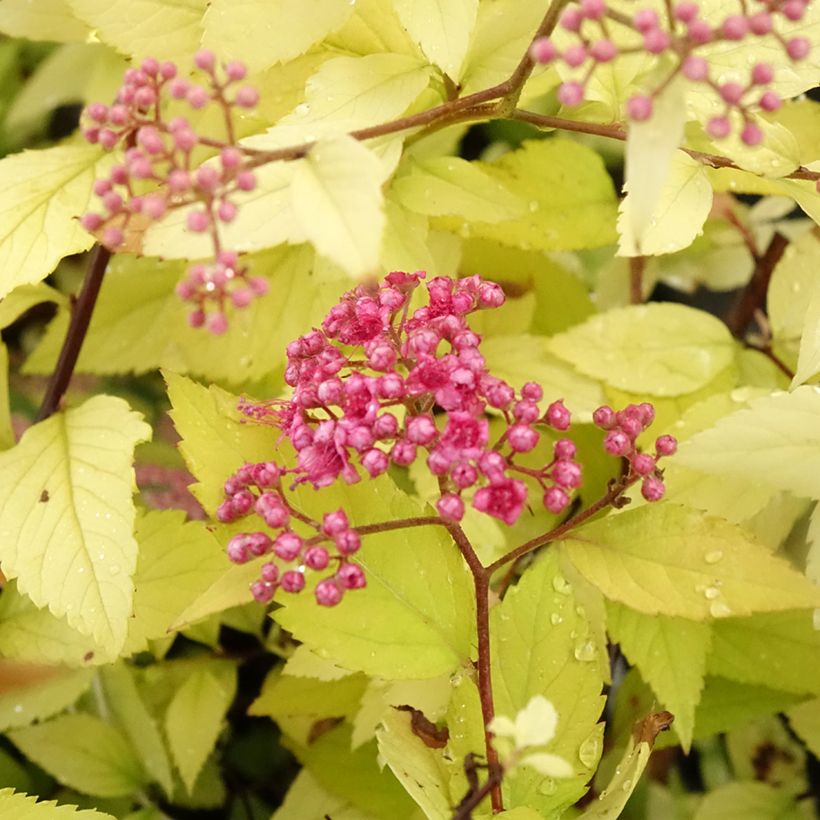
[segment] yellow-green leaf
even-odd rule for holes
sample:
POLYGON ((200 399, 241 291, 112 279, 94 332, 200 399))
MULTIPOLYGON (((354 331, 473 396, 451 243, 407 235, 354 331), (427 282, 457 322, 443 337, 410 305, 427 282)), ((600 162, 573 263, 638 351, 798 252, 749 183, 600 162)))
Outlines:
POLYGON ((81 810, 72 805, 59 805, 54 801, 44 801, 38 802, 36 796, 30 796, 7 788, 0 790, 0 820, 114 820, 112 815, 91 809, 81 810))
POLYGON ((815 756, 820 754, 820 699, 813 699, 793 707, 787 713, 790 726, 798 736, 807 746, 815 756))
POLYGON ((705 796, 692 820, 786 820, 800 816, 793 795, 786 791, 764 782, 733 782, 721 786, 705 796))
POLYGON ((23 754, 68 787, 100 797, 113 797, 131 795, 145 784, 145 775, 135 752, 121 733, 112 726, 89 714, 79 713, 62 716, 37 725, 9 732, 8 737, 23 754))
POLYGON ((78 219, 85 211, 90 200, 93 181, 113 161, 94 146, 66 145, 11 155, 0 160, 0 176, 5 180, 0 197, 0 296, 4 296, 20 284, 35 283, 49 275, 64 256, 88 249, 94 240, 80 225, 78 219))
POLYGON ((85 41, 89 33, 88 27, 74 15, 67 0, 38 0, 33 3, 28 0, 5 0, 0 6, 0 31, 12 37, 24 37, 28 39, 62 42, 80 42, 85 41))
POLYGON ((783 559, 772 554, 735 525, 665 501, 658 505, 648 505, 604 518, 580 528, 560 545, 577 569, 608 598, 649 615, 661 614, 699 620, 820 605, 820 590, 809 582, 783 559))
POLYGON ((99 394, 79 406, 29 428, 17 446, 0 455, 0 555, 6 576, 18 578, 19 587, 39 606, 47 605, 57 617, 66 616, 69 624, 113 652, 123 645, 131 611, 133 590, 131 577, 136 564, 137 546, 132 534, 134 517, 132 457, 135 444, 150 439, 151 429, 123 400, 99 394))
POLYGON ((225 58, 243 60, 252 72, 262 70, 275 63, 287 61, 305 52, 313 45, 341 27, 351 15, 355 5, 346 0, 211 0, 203 20, 203 44, 225 58))
POLYGON ((304 820, 309 817, 337 817, 346 820, 379 820, 371 815, 358 810, 344 798, 332 793, 323 787, 308 769, 302 768, 292 784, 283 802, 270 820, 304 820))
POLYGON ((731 363, 734 355, 734 343, 725 325, 709 314, 683 305, 668 303, 654 303, 647 305, 622 307, 593 317, 550 340, 549 349, 584 374, 603 381, 622 390, 659 396, 674 396, 695 391, 709 382, 731 363))
POLYGON ((21 285, 13 290, 0 301, 0 328, 5 328, 14 322, 28 310, 38 304, 45 302, 53 302, 60 306, 65 306, 68 300, 62 293, 43 283, 32 285, 21 285))

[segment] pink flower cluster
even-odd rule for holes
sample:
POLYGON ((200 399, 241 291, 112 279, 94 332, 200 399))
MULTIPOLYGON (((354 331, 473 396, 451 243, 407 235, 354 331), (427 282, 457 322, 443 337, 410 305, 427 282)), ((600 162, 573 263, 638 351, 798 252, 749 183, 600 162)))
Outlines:
POLYGON ((153 221, 161 220, 170 209, 196 205, 187 215, 187 229, 210 236, 213 246, 213 263, 192 265, 176 291, 195 307, 188 318, 192 326, 206 325, 215 334, 227 330, 226 303, 242 308, 267 291, 267 279, 250 276, 235 252, 222 248, 219 227, 233 221, 237 213, 235 194, 253 190, 256 184, 253 172, 245 167, 243 151, 234 146, 234 110, 254 108, 259 98, 254 88, 240 84, 246 74, 245 66, 235 60, 218 69, 213 53, 204 49, 195 54, 195 65, 205 76, 204 86, 178 76, 177 65, 147 57, 139 67, 127 70, 115 104, 92 103, 85 109, 83 134, 88 141, 109 150, 124 147, 123 162, 114 166, 109 176, 95 181, 94 192, 101 200, 102 212, 89 212, 81 219, 84 228, 100 235, 102 243, 113 250, 123 247, 128 229, 135 221, 141 228, 153 221), (221 142, 198 134, 184 115, 165 120, 163 108, 172 100, 197 111, 213 104, 221 111, 227 138, 221 142), (219 154, 215 161, 195 167, 194 152, 203 147, 219 154), (210 305, 216 308, 209 314, 205 311, 210 305))
MULTIPOLYGON (((502 379, 492 375, 480 350, 480 339, 466 320, 473 311, 500 307, 506 297, 499 286, 476 276, 455 280, 441 276, 426 282, 427 302, 423 305, 416 292, 426 274, 393 272, 380 285, 364 284, 345 294, 318 328, 289 344, 285 380, 294 390, 290 401, 242 402, 239 409, 249 418, 281 428, 296 452, 296 466, 288 469, 272 464, 246 465, 225 484, 226 499, 217 514, 225 522, 256 512, 270 528, 282 530, 275 540, 257 532, 235 537, 228 550, 235 561, 272 551, 283 560, 300 560, 302 568, 324 569, 329 559, 325 550, 317 567, 308 554, 322 539, 334 540, 340 569, 316 587, 319 603, 334 604, 349 585, 347 557, 359 547, 359 535, 347 525, 337 530, 308 519, 288 504, 280 483, 286 472, 294 475, 293 486, 309 481, 316 489, 328 486, 340 478, 350 484, 385 473, 393 465, 406 468, 421 456, 440 486, 437 510, 443 521, 460 522, 468 502, 477 510, 511 525, 517 521, 535 487, 545 508, 556 515, 566 510, 583 477, 573 441, 560 437, 551 444, 552 459, 538 469, 520 464, 520 456, 535 450, 547 430, 566 432, 572 417, 560 398, 542 409, 543 389, 531 381, 518 392, 502 379), (318 532, 309 540, 302 539, 286 528, 293 516, 318 532), (495 441, 490 442, 490 415, 503 422, 495 441)), ((643 404, 616 413, 606 406, 596 411, 596 422, 607 429, 606 451, 629 459, 628 481, 643 480, 644 497, 657 501, 664 493, 656 458, 674 453, 674 438, 657 439, 655 457, 639 453, 634 441, 655 417, 651 405, 643 404)), ((276 584, 292 592, 304 585, 291 571, 280 577, 276 568, 268 568, 253 590, 258 600, 268 600, 276 584)))
POLYGON ((780 96, 768 86, 774 78, 774 69, 769 63, 759 62, 750 67, 746 82, 717 80, 712 76, 708 59, 708 46, 718 42, 736 43, 748 38, 773 37, 779 42, 788 58, 795 62, 803 60, 811 53, 809 40, 802 37, 785 37, 777 29, 777 21, 796 22, 802 19, 809 4, 807 0, 754 0, 758 10, 749 10, 745 1, 740 4, 739 13, 728 15, 716 26, 703 18, 698 3, 687 0, 668 6, 670 12, 663 21, 654 9, 640 9, 630 18, 608 8, 606 0, 581 0, 566 9, 560 20, 561 29, 572 33, 577 41, 561 52, 549 38, 536 39, 531 48, 531 58, 540 63, 563 62, 566 66, 583 70, 579 79, 563 82, 558 91, 559 102, 567 106, 576 106, 583 101, 587 84, 598 65, 610 62, 620 54, 641 53, 665 56, 673 61, 673 68, 651 93, 632 96, 627 102, 626 113, 632 121, 644 121, 652 115, 653 97, 660 93, 676 75, 681 74, 690 81, 710 87, 725 105, 724 113, 709 120, 705 129, 712 138, 724 138, 732 132, 731 116, 734 111, 743 124, 740 134, 742 141, 750 146, 760 144, 764 135, 754 120, 753 110, 776 111, 782 103, 780 96), (611 38, 611 27, 616 23, 629 28, 635 34, 620 45, 611 38))

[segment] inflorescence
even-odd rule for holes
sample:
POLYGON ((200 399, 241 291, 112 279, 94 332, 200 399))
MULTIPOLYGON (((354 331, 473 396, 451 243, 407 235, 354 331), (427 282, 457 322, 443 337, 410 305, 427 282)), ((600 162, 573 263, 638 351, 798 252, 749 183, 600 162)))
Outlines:
POLYGON ((727 15, 719 25, 713 25, 703 18, 698 3, 687 0, 669 6, 671 12, 662 19, 654 9, 640 8, 631 18, 608 7, 606 0, 581 0, 565 10, 558 25, 572 38, 573 43, 561 51, 551 38, 538 38, 531 47, 531 58, 542 64, 558 62, 578 71, 578 79, 564 81, 558 89, 558 99, 565 106, 576 106, 584 100, 586 86, 598 66, 610 62, 623 54, 647 53, 664 57, 673 63, 651 93, 634 95, 626 103, 626 114, 632 121, 645 121, 652 115, 654 98, 678 75, 711 88, 725 105, 724 114, 710 118, 705 129, 712 138, 725 138, 733 131, 732 114, 742 123, 740 137, 745 144, 753 146, 762 142, 763 132, 753 117, 756 111, 773 112, 782 105, 781 97, 770 87, 775 75, 775 68, 767 62, 754 63, 748 70, 745 82, 715 78, 708 59, 710 46, 716 43, 738 43, 749 38, 773 37, 781 46, 788 59, 796 63, 807 58, 811 49, 809 40, 803 37, 785 37, 778 30, 778 21, 795 22, 802 20, 809 4, 807 0, 755 0, 756 10, 748 10, 744 1, 739 13, 727 15))
MULTIPOLYGON (((239 408, 247 418, 279 427, 296 451, 296 465, 289 467, 271 462, 243 465, 225 484, 225 499, 216 514, 225 523, 256 514, 275 535, 255 531, 234 536, 228 547, 229 558, 240 563, 271 553, 275 559, 263 565, 261 578, 251 586, 256 600, 269 601, 277 588, 296 593, 305 586, 304 571, 334 569, 314 589, 319 604, 335 605, 346 590, 365 586, 364 572, 349 559, 359 548, 362 539, 341 509, 316 522, 293 506, 286 491, 306 482, 323 489, 340 478, 349 484, 382 475, 393 465, 406 468, 421 457, 440 485, 437 513, 444 522, 460 522, 468 505, 509 525, 516 523, 534 490, 545 508, 556 515, 566 511, 583 479, 573 440, 562 436, 551 443, 552 459, 538 469, 520 464, 520 456, 534 450, 549 431, 566 432, 571 428, 571 415, 560 398, 543 407, 543 388, 531 381, 519 391, 491 374, 480 351, 481 338, 468 326, 467 318, 472 312, 500 307, 506 299, 500 286, 475 276, 456 280, 440 276, 426 282, 427 304, 417 307, 417 289, 426 274, 393 272, 380 284, 363 284, 350 291, 330 311, 321 326, 288 345, 285 381, 294 389, 290 400, 258 403, 243 400, 239 408), (503 422, 499 433, 491 440, 490 416, 503 422), (313 534, 298 535, 294 525, 313 534), (282 572, 281 562, 294 566, 282 572)), ((663 496, 664 486, 658 460, 675 452, 676 442, 670 435, 657 438, 653 455, 641 452, 635 442, 654 420, 652 404, 631 405, 618 412, 606 406, 595 411, 593 422, 605 431, 604 448, 611 455, 624 458, 623 488, 640 480, 643 498, 654 502, 663 496)))
POLYGON ((213 246, 213 262, 193 264, 177 288, 178 295, 195 306, 188 318, 193 327, 205 325, 214 333, 223 333, 227 328, 226 306, 229 300, 236 308, 244 307, 268 290, 267 278, 251 276, 234 251, 223 249, 219 228, 232 222, 237 214, 236 194, 253 190, 257 183, 253 172, 245 167, 244 153, 235 146, 235 114, 238 109, 253 109, 259 100, 255 88, 241 84, 247 73, 242 62, 232 61, 219 68, 213 53, 202 49, 194 57, 195 66, 205 77, 205 84, 197 84, 178 76, 177 65, 147 57, 138 68, 128 69, 114 105, 92 104, 85 109, 83 134, 88 141, 109 150, 124 146, 124 161, 112 168, 109 176, 95 181, 94 192, 101 199, 103 213, 89 212, 81 220, 86 229, 100 235, 102 243, 113 250, 123 247, 129 226, 137 219, 140 226, 163 219, 170 208, 196 205, 187 214, 186 226, 190 231, 209 235, 213 246), (174 100, 198 112, 212 105, 221 112, 227 138, 222 143, 200 135, 184 115, 165 120, 165 104, 174 100), (194 153, 203 146, 219 156, 195 169, 194 153))

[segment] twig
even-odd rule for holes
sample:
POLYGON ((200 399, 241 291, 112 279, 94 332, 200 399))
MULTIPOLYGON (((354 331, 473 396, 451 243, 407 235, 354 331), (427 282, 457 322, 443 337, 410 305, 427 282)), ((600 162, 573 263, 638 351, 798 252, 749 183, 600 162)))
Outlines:
POLYGON ((643 304, 643 276, 646 264, 646 257, 642 256, 636 256, 629 259, 630 284, 630 303, 634 305, 643 304))
POLYGON ((73 305, 70 322, 57 364, 50 378, 44 398, 36 418, 38 422, 47 418, 57 410, 71 380, 88 329, 107 265, 111 257, 111 252, 102 245, 97 245, 94 251, 84 278, 79 295, 73 305))

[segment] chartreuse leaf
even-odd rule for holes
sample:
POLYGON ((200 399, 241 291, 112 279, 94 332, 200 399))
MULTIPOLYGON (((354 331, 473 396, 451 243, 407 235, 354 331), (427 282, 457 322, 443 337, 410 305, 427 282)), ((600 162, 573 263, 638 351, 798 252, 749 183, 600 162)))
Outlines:
POLYGON ((229 662, 218 664, 210 664, 208 668, 195 668, 174 694, 165 716, 165 732, 174 762, 189 793, 193 791, 197 777, 215 745, 221 730, 224 718, 235 694, 237 683, 235 666, 229 662))
POLYGON ((446 818, 451 816, 452 810, 448 786, 448 771, 443 759, 441 750, 429 747, 411 730, 410 713, 392 710, 382 720, 377 733, 379 756, 385 760, 393 773, 428 818, 446 818))
POLYGON ((820 645, 820 632, 814 629, 811 611, 794 611, 755 615, 745 618, 730 618, 713 625, 713 648, 707 660, 708 673, 750 684, 764 685, 799 694, 820 694, 820 671, 816 662, 820 645))
POLYGON ((203 20, 203 44, 226 58, 239 59, 246 63, 250 71, 258 71, 278 62, 285 62, 305 52, 314 44, 341 27, 353 12, 353 5, 346 0, 313 0, 307 8, 302 0, 211 0, 203 20))
POLYGON ((31 3, 26 0, 5 0, 0 7, 0 31, 12 37, 24 37, 28 39, 61 42, 80 42, 85 41, 89 33, 88 27, 74 15, 67 0, 40 0, 36 3, 31 3))
POLYGON ((323 789, 347 802, 366 814, 379 818, 408 818, 413 815, 414 803, 388 768, 380 768, 377 762, 377 750, 375 741, 350 751, 350 729, 343 725, 325 733, 308 745, 298 745, 293 748, 294 753, 323 789))
MULTIPOLYGON (((683 465, 713 474, 738 477, 748 481, 757 481, 769 487, 812 498, 820 498, 820 429, 816 423, 820 407, 820 388, 802 385, 791 393, 779 392, 750 401, 749 406, 721 419, 712 427, 694 436, 682 446, 676 457, 683 465)), ((795 600, 793 607, 802 606, 795 600)))
POLYGON ((6 346, 0 342, 0 451, 6 450, 15 444, 15 435, 12 423, 8 380, 9 370, 8 352, 6 346))
POLYGON ((277 454, 276 437, 268 427, 243 423, 236 409, 238 401, 237 397, 215 386, 206 388, 182 376, 166 372, 165 378, 172 407, 171 416, 182 440, 179 447, 188 467, 199 482, 190 488, 206 509, 213 510, 224 498, 223 486, 226 479, 246 461, 262 461, 273 457, 277 454))
POLYGON ((508 190, 506 186, 481 169, 477 164, 457 157, 434 157, 413 163, 408 172, 393 182, 392 190, 401 203, 415 212, 431 216, 457 215, 466 220, 491 223, 515 219, 527 212, 528 203, 508 190))
POLYGON ((274 814, 271 820, 304 820, 309 817, 334 817, 346 820, 377 820, 373 815, 365 813, 351 805, 348 801, 324 788, 308 769, 301 769, 286 795, 283 803, 274 814))
POLYGON ((60 306, 66 306, 68 301, 64 295, 55 289, 43 283, 31 285, 22 285, 17 287, 0 300, 0 328, 5 328, 13 323, 32 307, 43 302, 53 302, 60 306))
MULTIPOLYGON (((317 606, 313 594, 283 595, 278 599, 282 606, 273 614, 278 623, 323 657, 330 658, 346 668, 390 679, 430 678, 453 671, 470 657, 473 625, 473 587, 461 556, 441 527, 416 528, 366 536, 356 559, 367 576, 367 588, 347 594, 339 605, 331 609, 317 606)), ((386 477, 362 486, 333 486, 316 495, 310 488, 301 493, 300 506, 315 514, 342 506, 354 524, 424 515, 423 506, 399 491, 386 477)))
POLYGON ((542 751, 564 758, 573 768, 574 774, 571 778, 552 780, 529 768, 521 768, 504 781, 505 803, 508 807, 527 806, 552 817, 581 797, 600 756, 602 728, 597 722, 603 705, 600 696, 603 681, 597 649, 589 634, 589 625, 582 608, 578 607, 571 587, 559 570, 557 554, 549 553, 542 557, 506 595, 501 605, 491 610, 491 624, 494 702, 497 715, 514 716, 527 706, 535 695, 541 695, 551 702, 557 712, 558 720, 555 736, 542 751))
POLYGON ((68 5, 76 16, 93 28, 99 40, 115 47, 124 54, 139 57, 158 55, 166 59, 189 60, 200 44, 202 17, 207 7, 207 0, 187 0, 183 3, 172 0, 95 0, 68 0, 68 5))
POLYGON ((137 520, 135 534, 139 547, 139 556, 135 575, 134 616, 130 624, 124 654, 146 650, 147 641, 166 637, 169 630, 183 610, 225 573, 227 567, 224 549, 211 530, 202 522, 194 521, 186 522, 183 511, 152 511, 137 520))
POLYGON ((461 78, 461 68, 467 51, 479 4, 477 0, 394 0, 394 4, 403 26, 429 59, 455 82, 461 78))
POLYGON ((706 795, 696 811, 693 820, 783 820, 799 816, 794 797, 788 792, 767 783, 757 782, 734 782, 723 785, 706 795))
POLYGON ((615 241, 616 198, 611 180, 599 155, 587 147, 565 139, 555 139, 525 142, 519 150, 506 153, 493 163, 476 162, 477 167, 491 175, 513 195, 527 202, 527 209, 524 215, 515 219, 489 223, 480 221, 467 223, 454 217, 443 217, 438 220, 444 227, 458 229, 471 236, 492 239, 504 244, 528 249, 553 250, 574 250, 605 245, 615 241))
POLYGON ((79 713, 61 716, 34 726, 13 730, 6 735, 24 755, 48 772, 64 785, 82 792, 102 797, 128 796, 144 786, 146 779, 137 755, 124 736, 113 726, 89 714, 79 713))
POLYGON ((363 275, 371 272, 377 265, 385 221, 381 185, 384 180, 383 167, 375 154, 352 137, 341 136, 317 143, 297 169, 291 187, 292 201, 297 220, 307 237, 319 252, 353 275, 363 275))
POLYGON ((54 801, 45 801, 37 802, 37 797, 24 794, 9 788, 0 789, 0 820, 114 820, 113 816, 109 814, 90 809, 81 810, 71 805, 59 805, 54 801))
POLYGON ((660 614, 698 620, 814 606, 820 604, 820 591, 782 559, 772 554, 740 528, 727 522, 672 503, 649 505, 607 517, 581 527, 560 546, 580 573, 601 590, 606 597, 649 615, 660 614))
POLYGON ((583 374, 603 381, 622 390, 659 396, 673 396, 692 392, 705 385, 730 364, 734 355, 734 343, 725 325, 709 314, 686 306, 669 303, 655 303, 647 305, 622 307, 597 315, 551 339, 549 350, 572 365, 583 374))
POLYGON ((661 702, 674 713, 676 730, 685 750, 690 748, 694 726, 695 709, 702 693, 707 654, 711 641, 710 627, 706 624, 660 615, 649 616, 610 601, 607 606, 607 628, 614 642, 618 643, 629 664, 638 668, 643 679, 650 684, 661 702))
POLYGON ((161 786, 167 796, 173 793, 173 781, 170 760, 159 727, 140 696, 131 670, 123 664, 109 666, 100 671, 100 684, 114 723, 129 739, 147 773, 161 786))
POLYGON ((789 723, 794 732, 806 745, 814 755, 820 754, 820 699, 813 699, 793 707, 787 713, 789 723))
POLYGON ((77 219, 85 211, 90 199, 93 182, 113 160, 95 146, 65 145, 36 151, 26 151, 0 159, 0 176, 5 180, 0 197, 0 296, 4 296, 19 285, 38 282, 50 273, 64 256, 88 249, 94 240, 80 225, 77 219))
POLYGON ((3 687, 0 693, 0 731, 29 724, 55 715, 74 703, 90 686, 93 675, 93 670, 76 670, 64 667, 34 665, 5 660, 0 666, 3 678, 3 687))
MULTIPOLYGON (((660 186, 655 201, 638 205, 632 198, 632 184, 637 191, 642 183, 638 181, 629 181, 629 192, 621 204, 618 226, 620 235, 619 254, 623 256, 652 255, 668 254, 685 248, 692 244, 700 232, 712 206, 713 193, 703 164, 676 150, 672 155, 667 176, 660 186), (639 213, 639 208, 645 208, 644 213, 639 213)), ((632 139, 633 125, 630 129, 630 142, 632 139)))
POLYGON ((151 429, 122 399, 98 394, 78 407, 52 417, 28 429, 17 446, 0 455, 0 552, 6 577, 17 577, 19 586, 39 607, 47 605, 53 614, 66 617, 71 626, 90 636, 105 648, 116 652, 123 644, 131 611, 133 589, 131 577, 136 564, 137 546, 132 534, 134 516, 132 459, 135 444, 150 439, 151 429))

